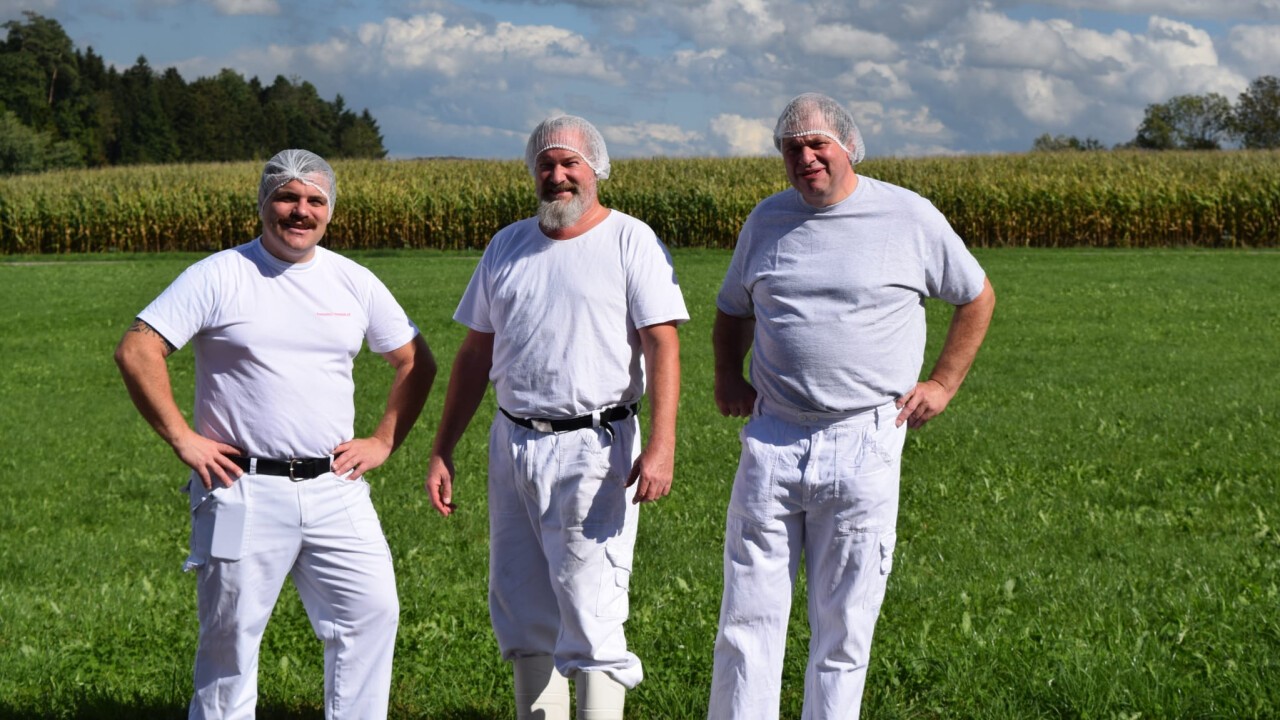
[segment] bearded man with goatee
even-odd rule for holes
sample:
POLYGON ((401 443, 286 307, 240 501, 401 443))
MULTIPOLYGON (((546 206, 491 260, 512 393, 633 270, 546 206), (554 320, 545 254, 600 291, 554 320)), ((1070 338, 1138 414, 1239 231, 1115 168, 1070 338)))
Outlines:
POLYGON ((672 485, 679 378, 678 326, 689 319, 667 250, 645 223, 598 203, 597 180, 608 178, 610 166, 603 138, 589 122, 564 115, 539 123, 527 143, 526 158, 540 202, 538 215, 502 229, 489 244, 453 318, 470 329, 456 357, 424 487, 436 509, 445 517, 455 512, 453 451, 493 381, 499 406, 490 430, 488 485, 490 532, 489 594, 492 625, 504 658, 513 663, 516 717, 568 720, 570 704, 568 679, 574 679, 579 718, 621 720, 626 691, 642 680, 641 660, 628 650, 624 632, 639 504, 666 497, 672 485), (646 389, 651 401, 648 441, 641 445, 637 412, 646 389))

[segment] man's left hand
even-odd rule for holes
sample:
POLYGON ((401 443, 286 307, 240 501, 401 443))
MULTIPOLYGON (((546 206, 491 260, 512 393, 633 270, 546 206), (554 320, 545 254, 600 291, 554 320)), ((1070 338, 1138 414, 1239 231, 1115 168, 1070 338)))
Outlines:
POLYGON ((894 424, 900 427, 905 421, 910 429, 917 429, 944 411, 949 402, 954 395, 954 391, 948 389, 935 379, 919 383, 909 392, 897 399, 896 405, 901 411, 894 424))
POLYGON ((627 486, 639 483, 632 503, 653 502, 669 494, 673 480, 674 452, 647 446, 637 459, 628 477, 627 486))
POLYGON ((357 438, 341 444, 334 449, 333 472, 339 475, 352 471, 347 480, 356 480, 366 473, 382 465, 390 455, 392 451, 390 444, 376 437, 357 438))

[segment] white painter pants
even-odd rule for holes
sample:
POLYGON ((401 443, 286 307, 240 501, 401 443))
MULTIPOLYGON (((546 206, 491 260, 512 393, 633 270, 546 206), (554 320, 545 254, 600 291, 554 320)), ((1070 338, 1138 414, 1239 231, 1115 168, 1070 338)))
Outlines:
POLYGON ((492 625, 504 659, 543 655, 553 656, 557 670, 568 678, 585 671, 601 671, 630 689, 643 678, 640 658, 627 650, 623 627, 629 611, 628 592, 639 511, 631 501, 636 488, 626 488, 627 477, 639 451, 637 418, 611 423, 611 431, 602 427, 559 433, 544 433, 519 426, 499 414, 491 426, 489 458, 490 562, 489 595, 492 625))
POLYGON ((253 718, 257 697, 258 654, 262 636, 287 574, 292 578, 317 636, 324 642, 326 719, 386 718, 399 609, 391 557, 364 480, 347 481, 332 473, 297 483, 283 477, 246 474, 229 488, 203 489, 197 480, 191 484, 192 524, 191 553, 185 569, 196 569, 200 631, 194 671, 195 687, 189 718, 253 718), (244 517, 243 532, 230 537, 237 516, 244 517))
POLYGON ((778 718, 782 669, 792 591, 803 550, 808 588, 808 615, 811 633, 802 718, 808 720, 858 718, 873 633, 892 564, 899 494, 900 457, 907 426, 893 426, 898 412, 891 404, 831 424, 798 424, 763 415, 752 418, 742 431, 742 452, 728 511, 724 559, 724 586, 708 718, 742 720, 778 718))

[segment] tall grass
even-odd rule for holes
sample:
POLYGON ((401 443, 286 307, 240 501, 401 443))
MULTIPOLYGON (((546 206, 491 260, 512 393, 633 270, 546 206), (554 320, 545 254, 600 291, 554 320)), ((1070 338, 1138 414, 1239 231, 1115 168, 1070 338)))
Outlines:
MULTIPOLYGON (((909 187, 935 202, 970 245, 981 247, 1150 247, 1154 246, 1265 247, 1280 245, 1280 151, 1231 151, 1227 152, 1097 152, 912 159, 875 159, 858 166, 859 173, 909 187)), ((256 188, 260 167, 255 162, 67 171, 0 179, 0 254, 215 250, 234 245, 257 233, 256 188)), ((437 160, 337 162, 340 200, 326 242, 338 249, 413 248, 446 249, 481 248, 499 228, 534 212, 536 204, 527 172, 519 161, 437 160)), ((605 204, 644 219, 673 247, 731 248, 744 218, 761 198, 788 186, 778 158, 620 160, 615 163, 613 177, 600 185, 605 204)))
MULTIPOLYGON (((978 251, 1000 297, 994 323, 969 379, 946 413, 907 439, 895 564, 872 655, 864 714, 880 720, 916 718, 1275 718, 1280 712, 1280 387, 1274 381, 1275 338, 1280 337, 1280 252, 1005 250, 978 251)), ((134 314, 197 256, 146 255, 128 261, 0 263, 0 334, 3 338, 0 486, 0 718, 184 718, 196 628, 193 578, 180 572, 188 530, 182 466, 133 410, 111 360, 111 350, 134 314)), ((673 495, 642 510, 627 639, 645 663, 646 680, 628 697, 628 718, 675 720, 705 717, 720 591, 724 515, 737 458, 739 421, 720 417, 714 409, 709 335, 716 289, 730 258, 724 251, 676 250, 673 256, 693 319, 681 331, 684 376, 673 495)), ((405 446, 369 478, 394 559, 402 609, 394 675, 392 717, 468 720, 511 717, 510 670, 498 657, 486 609, 487 517, 485 510, 486 404, 457 451, 459 512, 445 520, 432 512, 420 486, 444 394, 441 384, 405 446)), ((449 319, 479 254, 383 251, 355 256, 381 276, 421 327, 440 359, 442 384, 465 329, 449 319)), ((286 587, 266 635, 261 664, 261 718, 320 718, 322 653, 294 591, 286 587)), ((795 603, 787 647, 781 717, 799 718, 807 630, 803 603, 795 603)), ((382 359, 364 352, 357 358, 358 432, 374 428, 391 373, 382 359)), ((170 358, 176 394, 186 408, 192 395, 192 353, 186 348, 170 358)), ((946 307, 930 306, 929 354, 936 352, 949 318, 946 307)))

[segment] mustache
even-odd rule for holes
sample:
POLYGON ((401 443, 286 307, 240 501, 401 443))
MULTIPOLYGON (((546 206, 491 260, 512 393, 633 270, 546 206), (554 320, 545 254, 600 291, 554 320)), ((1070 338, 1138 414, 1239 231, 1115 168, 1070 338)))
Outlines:
POLYGON ((547 184, 542 187, 545 194, 549 194, 563 192, 577 193, 578 189, 577 184, 566 181, 553 185, 547 184))

